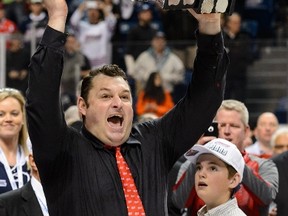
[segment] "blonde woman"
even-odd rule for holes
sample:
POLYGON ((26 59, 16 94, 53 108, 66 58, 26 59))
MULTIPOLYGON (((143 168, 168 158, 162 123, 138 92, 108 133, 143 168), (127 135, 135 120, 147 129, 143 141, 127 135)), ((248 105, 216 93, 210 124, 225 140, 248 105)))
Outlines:
POLYGON ((30 178, 30 176, 27 167, 27 161, 28 151, 26 143, 27 137, 28 136, 27 129, 25 111, 25 100, 21 92, 15 89, 8 88, 0 89, 0 194, 12 190, 14 190, 23 186, 30 178))

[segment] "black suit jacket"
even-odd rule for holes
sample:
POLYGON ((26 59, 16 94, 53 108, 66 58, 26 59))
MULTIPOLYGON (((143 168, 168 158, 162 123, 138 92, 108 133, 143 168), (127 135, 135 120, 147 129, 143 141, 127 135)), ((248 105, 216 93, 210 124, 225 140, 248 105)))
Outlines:
POLYGON ((276 197, 275 202, 277 205, 277 215, 281 216, 285 216, 288 215, 288 206, 287 202, 288 198, 288 166, 287 168, 288 160, 288 151, 285 151, 285 152, 274 157, 272 159, 275 163, 277 167, 279 175, 279 185, 278 192, 276 197))
POLYGON ((43 216, 43 215, 42 211, 35 194, 32 187, 31 182, 30 180, 29 182, 22 187, 22 188, 4 193, 0 195, 0 215, 3 216, 43 216))

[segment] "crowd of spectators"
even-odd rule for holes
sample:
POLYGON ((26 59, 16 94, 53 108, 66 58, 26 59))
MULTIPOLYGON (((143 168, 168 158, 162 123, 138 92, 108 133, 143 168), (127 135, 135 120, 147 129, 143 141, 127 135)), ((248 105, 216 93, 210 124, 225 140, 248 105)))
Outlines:
MULTIPOLYGON (((184 91, 178 92, 180 86, 186 86, 186 75, 193 71, 193 61, 195 57, 196 43, 194 32, 197 28, 197 23, 187 11, 164 11, 157 5, 150 2, 141 3, 128 0, 117 1, 105 0, 86 1, 80 0, 68 0, 69 10, 66 30, 69 34, 65 45, 63 73, 61 86, 63 106, 67 125, 79 129, 82 125, 82 117, 75 106, 81 81, 88 73, 92 69, 111 63, 120 65, 126 72, 135 95, 136 113, 139 118, 138 122, 146 121, 158 118, 164 115, 177 103, 184 91), (174 22, 173 27, 169 24, 174 22)), ((235 11, 232 15, 223 19, 223 33, 228 53, 234 68, 230 68, 227 79, 226 101, 224 100, 215 117, 218 123, 219 137, 235 144, 245 160, 242 184, 237 180, 229 197, 236 197, 240 209, 248 215, 275 216, 278 210, 278 215, 284 215, 287 206, 283 202, 286 198, 286 177, 283 163, 287 161, 288 137, 287 127, 280 128, 277 117, 272 113, 264 112, 259 116, 255 130, 251 132, 249 124, 249 114, 244 102, 245 96, 232 91, 245 86, 245 81, 235 86, 234 80, 239 81, 239 74, 247 69, 239 67, 249 63, 253 57, 253 50, 247 51, 251 47, 249 42, 255 38, 267 38, 286 37, 286 11, 287 3, 283 1, 240 0, 236 2, 235 11), (246 138, 251 138, 251 133, 257 141, 246 148, 246 138), (262 13, 266 13, 264 27, 261 19, 262 13), (247 46, 243 47, 243 41, 248 42, 247 46), (251 51, 252 57, 247 54, 251 51), (233 31, 236 23, 237 29, 233 31), (237 53, 241 47, 241 52, 237 53)), ((2 135, 0 140, 12 140, 14 148, 19 148, 19 154, 29 156, 33 179, 29 180, 24 177, 27 170, 26 160, 22 165, 21 171, 12 171, 8 176, 7 182, 14 178, 18 184, 2 187, 1 193, 20 188, 25 184, 35 185, 34 177, 37 178, 37 168, 34 164, 33 154, 27 150, 27 143, 20 139, 16 140, 23 132, 27 136, 24 107, 24 97, 26 93, 29 61, 31 54, 39 43, 48 21, 48 17, 42 0, 29 0, 25 1, 1 0, 0 5, 0 33, 10 33, 6 48, 7 68, 6 83, 7 89, 1 91, 0 106, 4 107, 2 111, 8 115, 11 109, 17 110, 17 115, 13 121, 17 123, 17 131, 8 139, 2 135), (23 173, 23 179, 21 175, 16 176, 15 172, 23 173)), ((194 183, 195 172, 200 172, 199 165, 188 163, 179 159, 180 168, 176 170, 177 174, 177 180, 173 188, 170 208, 176 208, 180 211, 188 211, 186 215, 195 215, 204 204, 197 192, 194 183)), ((13 157, 8 163, 16 166, 18 161, 13 157)), ((8 142, 3 142, 2 148, 4 148, 8 142)), ((9 169, 5 167, 5 172, 10 173, 9 169)), ((16 200, 10 194, 12 200, 16 200)), ((175 215, 170 212, 170 216, 175 215)))
MULTIPOLYGON (((197 28, 197 21, 187 11, 165 10, 155 2, 151 1, 147 2, 124 0, 67 0, 69 7, 67 23, 67 31, 71 36, 66 43, 75 43, 72 47, 67 44, 67 54, 65 60, 66 73, 63 74, 63 94, 66 94, 66 104, 65 109, 76 103, 74 91, 78 83, 88 70, 109 63, 117 64, 127 72, 134 97, 137 102, 139 86, 144 87, 150 73, 154 71, 159 71, 165 88, 171 93, 175 104, 181 98, 185 91, 187 82, 193 71, 193 62, 196 52, 196 40, 194 32, 197 28), (165 41, 165 53, 160 55, 151 53, 154 35, 162 31, 165 41), (145 53, 151 59, 149 64, 143 60, 145 53), (175 68, 171 72, 167 71, 166 64, 171 69, 171 63, 175 68), (173 64, 170 60, 170 55, 176 56, 173 64)), ((246 69, 256 55, 251 44, 255 38, 264 38, 275 39, 280 37, 284 38, 287 34, 287 1, 245 0, 237 0, 235 6, 235 14, 224 19, 223 26, 226 45, 233 63, 228 74, 225 99, 237 99, 245 103, 246 69), (233 24, 239 19, 237 32, 233 32, 233 24), (243 46, 244 41, 247 46, 243 46), (241 52, 237 51, 241 47, 241 52)), ((26 59, 34 52, 47 24, 47 13, 41 0, 1 0, 0 5, 0 33, 7 33, 12 34, 7 44, 6 86, 18 89, 24 93, 27 87, 27 68, 29 63, 26 59), (17 38, 18 49, 12 49, 17 38), (25 54, 27 58, 21 58, 25 54)))

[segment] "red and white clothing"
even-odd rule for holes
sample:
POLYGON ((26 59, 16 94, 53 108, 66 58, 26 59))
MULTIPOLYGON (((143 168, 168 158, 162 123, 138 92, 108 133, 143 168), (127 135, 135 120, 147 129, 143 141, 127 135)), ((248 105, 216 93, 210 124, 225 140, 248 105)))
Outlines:
MULTIPOLYGON (((235 195, 239 206, 244 213, 248 215, 259 216, 267 216, 268 214, 269 204, 275 199, 278 189, 278 172, 275 164, 273 161, 257 157, 246 153, 242 153, 245 161, 245 166, 242 183, 240 188, 235 195)), ((175 186, 174 184, 172 199, 175 206, 179 208, 188 208, 188 216, 196 216, 199 209, 205 204, 197 195, 194 184, 195 184, 194 176, 196 170, 194 164, 188 164, 185 161, 178 172, 184 173, 177 179, 175 186)))
POLYGON ((14 33, 17 29, 17 28, 16 24, 12 21, 6 18, 4 18, 0 20, 0 33, 14 33))

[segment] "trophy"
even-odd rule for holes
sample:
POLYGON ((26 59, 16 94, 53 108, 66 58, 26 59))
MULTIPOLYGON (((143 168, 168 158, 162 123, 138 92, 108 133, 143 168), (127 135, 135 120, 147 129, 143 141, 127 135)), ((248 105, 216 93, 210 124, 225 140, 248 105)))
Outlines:
POLYGON ((193 8, 197 13, 225 13, 231 15, 234 9, 235 3, 236 0, 157 0, 157 2, 161 5, 163 9, 173 10, 180 10, 189 8, 193 8))

